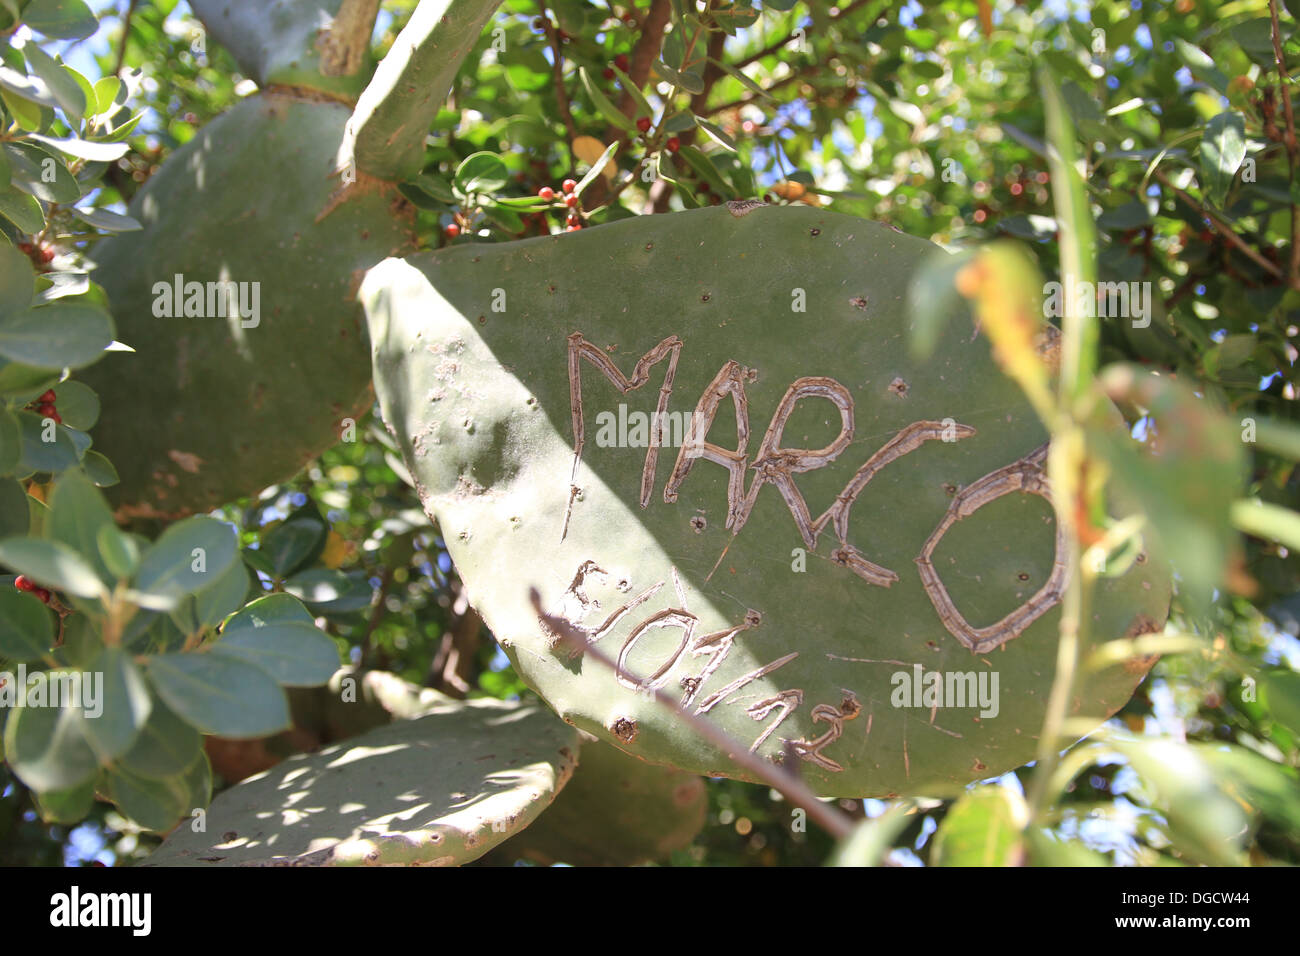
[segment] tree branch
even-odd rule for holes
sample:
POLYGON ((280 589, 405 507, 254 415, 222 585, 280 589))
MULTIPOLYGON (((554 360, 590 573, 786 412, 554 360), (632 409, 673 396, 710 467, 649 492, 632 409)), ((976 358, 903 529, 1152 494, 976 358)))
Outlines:
MULTIPOLYGON (((831 804, 825 803, 791 771, 774 765, 752 753, 713 724, 686 710, 659 687, 651 691, 657 702, 674 713, 677 718, 751 774, 785 796, 793 804, 804 809, 811 818, 838 840, 848 837, 854 829, 853 820, 831 804)), ((529 592, 530 600, 540 620, 572 650, 583 654, 611 670, 626 681, 636 684, 637 678, 626 671, 615 661, 593 645, 566 620, 545 613, 537 589, 531 588, 529 592)))

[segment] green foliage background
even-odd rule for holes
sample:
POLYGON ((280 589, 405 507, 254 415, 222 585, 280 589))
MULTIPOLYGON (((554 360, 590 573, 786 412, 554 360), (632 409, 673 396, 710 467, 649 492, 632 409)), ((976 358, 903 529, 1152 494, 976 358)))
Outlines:
MULTIPOLYGON (((1100 362, 1133 361, 1184 383, 1223 408, 1245 439, 1251 421, 1276 423, 1246 444, 1251 468, 1246 496, 1289 508, 1296 502, 1296 340, 1300 330, 1297 150, 1286 104, 1300 60, 1293 4, 1277 4, 1280 71, 1267 2, 1195 0, 1076 3, 773 2, 754 12, 747 3, 700 6, 736 29, 711 33, 689 52, 670 37, 661 54, 672 70, 698 73, 672 86, 672 113, 687 110, 706 121, 661 124, 644 137, 623 134, 612 181, 599 176, 583 196, 583 226, 736 198, 814 202, 956 248, 1003 236, 1021 241, 1047 279, 1057 278, 1061 249, 1049 168, 1047 120, 1035 70, 1048 68, 1078 133, 1081 171, 1095 218, 1100 279, 1153 281, 1158 302, 1148 329, 1110 320, 1100 323, 1100 362), (654 187, 636 175, 648 161, 660 172, 654 187)), ((223 509, 262 588, 297 594, 351 663, 392 671, 457 696, 527 694, 466 603, 437 531, 425 518, 393 446, 372 417, 290 483, 223 509)), ((605 75, 621 54, 632 58, 650 12, 647 1, 507 0, 468 57, 431 132, 423 174, 403 191, 418 207, 421 244, 501 241, 563 229, 564 213, 525 200, 587 170, 578 136, 608 144, 620 133, 607 99, 618 104, 622 80, 605 75), (486 151, 506 176, 488 195, 467 194, 462 162, 486 151)), ((1136 740, 1193 744, 1248 815, 1243 858, 1256 863, 1300 863, 1300 677, 1300 566, 1294 513, 1285 524, 1232 539, 1217 561, 1216 599, 1208 608, 1174 605, 1174 630, 1200 639, 1213 652, 1166 655, 1110 726, 1136 740)), ((100 167, 89 205, 118 211, 170 152, 250 89, 226 51, 207 43, 182 2, 108 3, 94 40, 43 43, 95 78, 131 70, 129 153, 100 167)), ((1035 852, 1035 861, 1131 864, 1202 862, 1216 857, 1188 821, 1217 811, 1221 792, 1180 786, 1143 759, 1102 751, 1082 760, 1035 852)), ((708 824, 693 846, 664 861, 679 865, 821 864, 833 846, 817 828, 792 829, 790 806, 765 787, 714 780, 708 824)), ((0 863, 125 862, 142 857, 158 840, 101 802, 80 825, 46 824, 32 793, 0 766, 0 863)), ((935 834, 955 805, 930 800, 912 808, 886 860, 899 865, 936 862, 935 834)), ((58 271, 77 272, 92 261, 95 231, 57 207, 37 241, 54 245, 58 271)), ((384 3, 374 47, 384 53, 414 4, 384 3)), ((1000 781, 1015 792, 1033 787, 1032 766, 1000 781)), ((1154 430, 1143 408, 1128 406, 1137 437, 1154 430)), ((883 802, 847 805, 857 817, 880 816, 883 802)))

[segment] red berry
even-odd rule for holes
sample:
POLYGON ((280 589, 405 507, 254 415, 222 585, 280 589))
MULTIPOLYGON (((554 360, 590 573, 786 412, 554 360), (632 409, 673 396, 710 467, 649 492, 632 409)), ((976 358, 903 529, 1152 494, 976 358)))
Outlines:
POLYGON ((565 231, 568 232, 578 231, 583 228, 581 224, 572 224, 570 225, 566 225, 565 231))
POLYGON ((44 603, 48 604, 51 596, 50 591, 43 588, 36 588, 31 592, 44 603))
POLYGON ((548 186, 544 186, 539 189, 537 195, 541 198, 547 201, 552 201, 555 197, 555 192, 553 188, 548 186))
POLYGON ((571 226, 581 225, 581 218, 575 213, 570 213, 566 219, 566 223, 571 226))
POLYGON ((444 231, 446 236, 453 239, 460 235, 460 228, 456 223, 451 223, 445 227, 444 231))
POLYGON ((45 403, 55 403, 57 396, 53 389, 49 389, 42 394, 37 400, 38 402, 45 403))
POLYGON ((614 64, 617 68, 625 73, 628 71, 630 63, 628 56, 625 54, 620 54, 614 59, 614 64))
POLYGON ((18 575, 14 582, 14 586, 21 591, 33 591, 37 590, 37 586, 28 578, 24 575, 18 575))
POLYGON ((62 420, 60 415, 55 410, 51 415, 52 420, 57 424, 62 424, 62 420))
POLYGON ((45 247, 40 250, 40 254, 39 258, 42 263, 49 263, 55 256, 55 252, 50 247, 45 247))
POLYGON ((614 80, 616 74, 613 69, 607 67, 602 71, 602 75, 606 80, 610 81, 614 80))
POLYGON ((577 186, 577 182, 570 178, 564 180, 562 184, 563 193, 568 194, 573 193, 577 186))
POLYGON ((636 128, 642 133, 648 132, 651 127, 651 120, 647 117, 641 117, 636 120, 636 128))
POLYGON ((57 414, 55 406, 51 403, 45 402, 39 405, 37 409, 38 414, 45 418, 52 418, 57 414))
POLYGON ((680 141, 679 137, 673 136, 668 139, 665 144, 667 150, 671 153, 677 152, 680 147, 680 141))
POLYGON ((570 194, 564 198, 565 205, 571 208, 575 207, 578 202, 578 196, 570 194))
POLYGON ((622 19, 624 24, 630 27, 635 27, 637 22, 635 17, 630 14, 625 14, 622 19))

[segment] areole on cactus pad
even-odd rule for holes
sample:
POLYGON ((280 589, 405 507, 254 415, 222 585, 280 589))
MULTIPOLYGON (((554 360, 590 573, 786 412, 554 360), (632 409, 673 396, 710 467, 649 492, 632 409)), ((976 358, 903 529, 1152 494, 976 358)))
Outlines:
MULTIPOLYGON (((645 692, 659 687, 764 757, 800 759, 803 777, 824 796, 944 793, 1033 760, 1055 667, 1064 564, 1044 471, 1045 431, 969 323, 950 322, 931 357, 921 362, 909 351, 908 281, 932 245, 881 224, 809 208, 771 208, 753 202, 625 221, 561 237, 462 247, 379 264, 361 286, 371 332, 376 392, 427 510, 437 520, 471 598, 523 677, 567 720, 633 754, 695 772, 750 779, 727 755, 701 739, 645 692), (535 586, 548 613, 568 621, 628 672, 622 676, 560 646, 528 602, 535 586)), ((1101 579, 1088 633, 1098 642, 1156 629, 1167 614, 1171 580, 1162 562, 1142 554, 1125 573, 1101 579)), ((1070 715, 1100 720, 1123 705, 1151 662, 1147 659, 1086 675, 1070 715)))

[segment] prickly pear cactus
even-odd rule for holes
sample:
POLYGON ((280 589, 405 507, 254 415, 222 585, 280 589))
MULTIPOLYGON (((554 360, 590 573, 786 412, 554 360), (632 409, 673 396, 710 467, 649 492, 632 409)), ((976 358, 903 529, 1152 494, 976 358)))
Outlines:
POLYGON ((414 719, 399 720, 318 752, 294 756, 220 794, 208 808, 206 832, 197 833, 187 826, 178 827, 147 861, 146 865, 239 866, 458 865, 475 859, 528 824, 549 805, 569 779, 577 758, 578 734, 540 706, 481 700, 438 704, 414 719))
POLYGON ((351 111, 343 105, 271 93, 246 100, 207 126, 164 164, 132 203, 131 212, 145 227, 98 246, 96 275, 110 297, 119 337, 136 350, 87 371, 86 380, 117 413, 102 416, 95 443, 117 463, 122 480, 115 503, 128 514, 176 514, 206 509, 288 477, 321 449, 339 440, 342 419, 359 417, 369 400, 363 324, 352 297, 363 270, 410 241, 400 202, 382 188, 358 191, 332 209, 330 200, 341 186, 329 147, 340 140, 351 111))
POLYGON ((460 64, 500 0, 422 0, 376 74, 368 49, 379 0, 196 0, 195 11, 264 90, 211 123, 172 156, 132 201, 131 212, 145 229, 107 241, 96 250, 97 278, 108 291, 120 339, 137 351, 85 374, 106 408, 95 442, 117 464, 122 481, 113 491, 120 516, 174 517, 212 507, 288 478, 308 460, 346 435, 344 423, 368 407, 370 370, 355 290, 363 271, 385 257, 414 247, 411 211, 396 183, 420 168, 426 134, 460 64))
MULTIPOLYGON (((1064 568, 1043 466, 1045 434, 1016 386, 997 370, 986 339, 953 320, 930 360, 912 358, 905 301, 910 273, 933 246, 880 224, 813 209, 733 205, 625 221, 561 237, 452 249, 379 264, 361 287, 370 325, 377 395, 430 514, 436 517, 472 599, 522 675, 565 719, 635 755, 695 772, 747 778, 740 768, 644 693, 659 687, 750 749, 775 760, 788 752, 812 787, 833 797, 949 791, 1032 760, 1054 670, 1064 568), (548 613, 565 619, 629 672, 623 677, 561 647, 528 602, 535 586, 548 613)), ((1162 563, 1145 557, 1100 585, 1090 631, 1097 642, 1158 628, 1166 616, 1171 584, 1162 563)), ((1100 720, 1126 702, 1148 663, 1090 674, 1070 711, 1100 720)))
POLYGON ((561 862, 577 866, 630 866, 667 858, 671 852, 688 846, 703 827, 707 815, 708 797, 702 777, 634 758, 609 745, 589 739, 583 743, 575 775, 552 806, 534 823, 487 855, 492 862, 500 864, 522 858, 545 865, 561 862))

